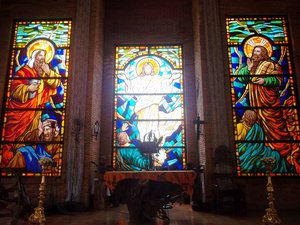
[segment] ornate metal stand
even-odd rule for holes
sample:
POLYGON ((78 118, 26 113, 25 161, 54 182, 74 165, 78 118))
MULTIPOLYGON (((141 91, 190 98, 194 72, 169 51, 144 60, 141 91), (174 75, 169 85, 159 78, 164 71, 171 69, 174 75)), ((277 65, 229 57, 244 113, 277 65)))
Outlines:
POLYGON ((266 157, 261 160, 261 162, 266 168, 268 181, 266 186, 267 188, 268 197, 267 198, 268 202, 268 206, 269 206, 266 210, 266 214, 264 215, 262 219, 263 225, 279 225, 281 222, 277 214, 277 211, 274 206, 274 202, 275 198, 273 197, 273 193, 274 191, 271 179, 271 175, 270 174, 275 165, 276 161, 274 158, 270 157, 266 157))
POLYGON ((42 178, 39 187, 38 206, 34 209, 34 213, 31 214, 28 221, 29 225, 37 225, 37 224, 41 225, 45 225, 46 221, 45 215, 44 212, 44 206, 43 208, 45 196, 46 182, 45 184, 46 170, 45 170, 48 166, 52 166, 53 165, 53 161, 49 158, 43 158, 39 160, 39 162, 42 167, 42 178))

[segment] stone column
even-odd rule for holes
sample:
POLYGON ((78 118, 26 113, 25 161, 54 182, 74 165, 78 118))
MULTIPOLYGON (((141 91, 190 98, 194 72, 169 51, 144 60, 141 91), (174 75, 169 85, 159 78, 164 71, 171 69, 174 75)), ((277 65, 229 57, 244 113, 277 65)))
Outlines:
POLYGON ((214 149, 221 145, 228 145, 229 141, 228 132, 228 118, 229 112, 227 112, 230 107, 226 104, 230 102, 230 95, 226 96, 226 89, 230 87, 227 85, 229 80, 226 74, 224 68, 227 62, 222 51, 226 50, 226 46, 223 47, 223 41, 221 28, 224 24, 221 23, 222 19, 219 14, 219 5, 218 0, 203 0, 202 3, 203 13, 202 20, 203 28, 203 36, 202 47, 206 54, 202 54, 203 58, 201 62, 205 62, 206 68, 202 69, 203 90, 205 110, 204 114, 209 130, 207 134, 212 141, 211 145, 214 149))
MULTIPOLYGON (((103 51, 104 33, 103 29, 104 17, 104 0, 91 0, 90 35, 88 61, 88 71, 86 109, 86 115, 85 152, 84 168, 87 168, 84 170, 83 193, 83 199, 89 199, 84 194, 96 195, 96 192, 99 192, 95 186, 99 182, 98 180, 100 175, 97 171, 99 166, 101 149, 100 148, 100 130, 102 126, 101 122, 101 112, 102 106, 101 102, 102 96, 102 86, 103 64, 103 51), (98 120, 99 124, 99 132, 97 136, 93 133, 95 124, 98 120)), ((103 208, 103 205, 94 206, 94 207, 103 208)), ((99 203, 94 201, 94 205, 99 203)))
MULTIPOLYGON (((224 69, 227 58, 223 56, 225 55, 222 51, 226 51, 226 47, 223 47, 222 36, 221 27, 223 24, 221 23, 222 19, 219 14, 219 5, 218 0, 202 0, 200 3, 200 26, 201 64, 201 77, 203 78, 198 80, 203 82, 199 89, 202 89, 202 93, 205 125, 205 146, 207 166, 212 166, 212 158, 214 150, 221 145, 229 146, 230 140, 230 134, 231 130, 229 128, 231 111, 230 113, 230 94, 227 94, 229 89, 229 80, 224 69)), ((195 62, 197 65, 199 62, 195 62)))
MULTIPOLYGON (((200 0, 193 0, 193 25, 194 47, 195 74, 196 86, 196 98, 197 107, 196 105, 197 113, 198 117, 199 115, 200 120, 204 120, 203 99, 203 90, 202 85, 203 87, 202 68, 201 59, 202 59, 201 55, 200 36, 200 0)), ((206 164, 205 150, 204 139, 204 129, 203 129, 205 125, 200 125, 202 126, 200 130, 201 134, 199 135, 198 144, 198 156, 197 154, 199 164, 204 165, 206 164)))
MULTIPOLYGON (((224 60, 226 60, 223 53, 224 49, 222 45, 222 39, 221 24, 222 19, 219 14, 219 4, 218 0, 193 0, 194 45, 195 61, 195 70, 197 94, 197 112, 201 119, 204 120, 204 134, 200 136, 200 140, 198 140, 199 152, 199 160, 200 164, 205 165, 205 186, 208 191, 212 181, 210 174, 213 170, 213 162, 214 150, 219 146, 224 145, 228 146, 230 142, 229 133, 230 132, 228 119, 231 112, 228 111, 230 102, 230 95, 226 95, 226 88, 229 88, 228 82, 228 78, 225 74, 224 65, 224 60)), ((207 192, 207 196, 211 193, 207 192)))
POLYGON ((88 74, 88 58, 89 42, 90 22, 91 0, 77 0, 77 6, 76 17, 73 21, 73 31, 72 38, 73 38, 71 50, 71 70, 69 74, 68 97, 67 108, 68 106, 67 119, 68 122, 67 127, 67 143, 65 151, 66 155, 65 162, 67 166, 66 171, 66 184, 67 192, 66 201, 79 201, 80 199, 83 177, 84 163, 85 145, 84 141, 85 129, 85 122, 87 91, 89 87, 87 86, 88 74))
MULTIPOLYGON (((196 107, 198 119, 204 121, 203 92, 202 62, 201 49, 201 38, 200 32, 201 34, 200 16, 201 12, 200 5, 200 0, 193 0, 193 25, 194 47, 194 63, 195 67, 196 95, 196 107)), ((196 148, 197 156, 197 161, 199 166, 197 172, 198 172, 197 180, 195 182, 195 190, 194 197, 192 200, 192 205, 193 209, 199 208, 203 208, 206 201, 206 192, 205 171, 206 160, 205 149, 205 137, 204 128, 205 124, 199 124, 196 126, 200 126, 200 129, 195 131, 201 134, 197 134, 197 150, 196 148)), ((198 123, 201 121, 197 121, 198 123)))

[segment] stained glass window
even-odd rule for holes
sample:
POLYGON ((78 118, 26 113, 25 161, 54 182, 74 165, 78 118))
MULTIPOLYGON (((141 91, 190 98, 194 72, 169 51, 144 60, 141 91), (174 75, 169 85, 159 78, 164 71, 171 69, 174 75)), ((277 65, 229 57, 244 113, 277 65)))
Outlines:
POLYGON ((35 176, 40 175, 41 169, 39 162, 41 158, 46 157, 51 158, 56 165, 47 171, 47 176, 60 176, 62 167, 63 141, 65 117, 65 110, 69 65, 69 56, 71 29, 71 20, 46 20, 44 21, 16 21, 14 24, 14 31, 12 41, 9 70, 7 76, 6 97, 4 101, 4 112, 2 118, 2 128, 1 139, 0 160, 2 168, 9 168, 1 175, 9 175, 9 169, 18 169, 25 176, 35 176))
POLYGON ((287 18, 283 17, 254 17, 250 18, 238 17, 226 19, 228 52, 230 73, 231 93, 234 129, 235 146, 237 163, 237 171, 239 176, 258 176, 265 175, 267 169, 261 164, 260 160, 265 157, 272 157, 276 159, 276 163, 272 171, 272 176, 298 176, 300 173, 300 161, 298 105, 296 97, 296 76, 293 67, 287 18))
POLYGON ((114 122, 113 163, 113 168, 117 170, 132 170, 136 171, 145 170, 163 169, 170 170, 180 170, 186 168, 185 134, 184 113, 183 79, 182 56, 182 47, 177 45, 172 46, 116 46, 115 51, 115 74, 114 97, 114 122))

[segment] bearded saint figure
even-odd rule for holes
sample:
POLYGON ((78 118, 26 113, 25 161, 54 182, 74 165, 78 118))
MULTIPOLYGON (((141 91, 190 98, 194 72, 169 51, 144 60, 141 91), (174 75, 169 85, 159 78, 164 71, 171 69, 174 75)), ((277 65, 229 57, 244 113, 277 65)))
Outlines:
POLYGON ((281 107, 279 89, 283 82, 282 70, 280 65, 269 57, 267 49, 263 46, 257 45, 253 49, 251 58, 247 58, 247 65, 239 70, 238 75, 243 75, 238 77, 238 80, 243 83, 246 83, 248 87, 249 101, 251 107, 258 107, 254 109, 257 115, 257 121, 264 131, 266 141, 273 141, 279 140, 283 142, 268 142, 267 145, 272 149, 279 152, 282 157, 286 158, 291 165, 294 165, 298 173, 300 173, 300 157, 299 146, 296 144, 292 144, 288 142, 284 142, 285 140, 293 140, 294 138, 287 128, 287 120, 284 119, 283 110, 278 107, 281 107))
MULTIPOLYGON (((10 92, 10 97, 8 100, 8 108, 12 110, 7 112, 6 117, 7 119, 4 130, 4 141, 23 141, 25 136, 29 133, 38 128, 39 120, 41 117, 41 110, 29 110, 32 109, 43 109, 46 103, 51 102, 51 96, 55 95, 57 91, 57 87, 61 86, 61 79, 55 79, 62 77, 57 73, 50 69, 49 65, 47 64, 46 59, 49 61, 45 48, 37 49, 36 47, 28 57, 29 58, 27 64, 20 68, 16 73, 11 83, 10 92)), ((3 145, 3 151, 1 164, 5 167, 13 155, 13 151, 20 146, 13 146, 10 144, 3 145)), ((42 46, 38 42, 39 40, 36 41, 36 46, 42 46)), ((43 43, 48 42, 43 39, 43 43)))

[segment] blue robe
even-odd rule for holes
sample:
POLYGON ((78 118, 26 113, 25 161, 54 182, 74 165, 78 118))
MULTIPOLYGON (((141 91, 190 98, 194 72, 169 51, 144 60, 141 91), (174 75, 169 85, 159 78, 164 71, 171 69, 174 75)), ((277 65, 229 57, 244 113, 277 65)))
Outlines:
POLYGON ((262 141, 265 141, 265 138, 263 130, 259 124, 255 123, 251 128, 247 134, 244 140, 249 142, 244 142, 238 143, 239 163, 241 168, 241 172, 253 173, 262 172, 266 172, 266 167, 261 164, 260 160, 265 157, 272 157, 276 159, 276 164, 272 172, 275 173, 295 173, 295 168, 290 166, 285 159, 280 156, 279 152, 273 150, 269 147, 265 145, 262 141))
POLYGON ((20 151, 23 155, 26 163, 26 167, 29 172, 36 172, 41 173, 42 171, 41 165, 39 164, 39 160, 42 158, 46 157, 48 158, 52 158, 52 156, 48 153, 43 145, 37 145, 35 150, 32 146, 25 146, 18 149, 17 151, 20 151))
POLYGON ((124 170, 131 170, 140 171, 144 169, 145 170, 149 170, 150 168, 150 159, 145 156, 142 154, 141 153, 138 148, 134 147, 132 148, 128 147, 130 148, 121 148, 117 150, 117 162, 119 169, 124 170))

